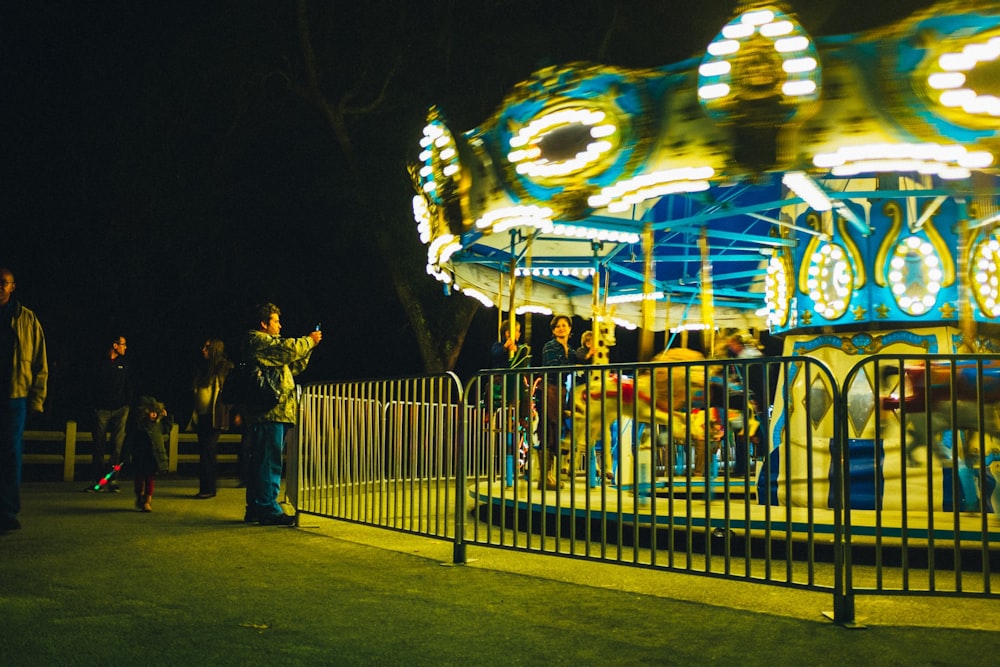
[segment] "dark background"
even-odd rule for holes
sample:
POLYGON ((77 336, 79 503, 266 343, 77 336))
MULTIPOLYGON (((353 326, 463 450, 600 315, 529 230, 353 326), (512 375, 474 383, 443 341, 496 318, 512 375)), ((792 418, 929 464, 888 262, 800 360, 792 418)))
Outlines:
MULTIPOLYGON (((436 103, 459 132, 481 125, 500 105, 512 86, 543 66, 585 60, 627 67, 655 67, 699 55, 740 3, 733 1, 494 0, 306 2, 314 46, 329 98, 357 105, 347 130, 361 165, 349 175, 338 141, 316 106, 295 92, 303 71, 295 2, 280 0, 171 1, 117 0, 6 2, 0 10, 0 47, 3 169, 0 228, 0 262, 15 271, 18 298, 39 315, 47 334, 51 375, 49 409, 35 426, 58 425, 68 417, 87 422, 87 377, 116 335, 125 335, 143 390, 178 406, 187 398, 192 365, 206 336, 222 336, 235 357, 249 305, 269 299, 283 308, 284 335, 300 336, 322 321, 325 337, 302 381, 406 376, 423 372, 413 333, 370 233, 372 224, 391 224, 402 256, 421 255, 409 203, 413 193, 404 166, 415 158, 427 108, 436 103), (353 175, 373 185, 377 195, 360 204, 350 191, 353 175)), ((800 0, 789 5, 814 37, 876 27, 930 5, 929 1, 800 0)), ((495 309, 477 313, 455 370, 464 378, 488 362, 487 350, 497 328, 495 309)), ((548 338, 547 318, 533 319, 535 350, 548 338)), ((635 336, 620 331, 624 361, 635 336)), ((415 271, 413 281, 433 280, 415 271)))

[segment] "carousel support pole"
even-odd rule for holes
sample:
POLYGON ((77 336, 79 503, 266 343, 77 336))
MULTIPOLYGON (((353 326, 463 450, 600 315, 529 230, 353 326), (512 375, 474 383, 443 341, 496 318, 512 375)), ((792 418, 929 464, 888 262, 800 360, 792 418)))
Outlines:
MULTIPOLYGON (((515 238, 512 232, 511 241, 511 258, 509 264, 509 287, 508 308, 509 330, 510 340, 514 341, 516 325, 515 302, 516 275, 517 262, 515 254, 515 245, 514 240, 515 238)), ((509 351, 510 358, 512 359, 516 350, 509 351)))
MULTIPOLYGON (((960 328, 963 340, 969 351, 973 353, 977 352, 976 341, 976 332, 977 328, 972 309, 973 297, 972 286, 970 285, 968 272, 959 270, 959 314, 960 328)), ((959 234, 958 265, 963 267, 968 265, 970 246, 974 236, 968 225, 968 211, 965 199, 956 198, 957 214, 959 234)))
POLYGON ((654 287, 653 240, 652 226, 648 222, 644 227, 642 240, 643 242, 644 268, 643 299, 641 305, 641 312, 642 322, 639 338, 638 360, 643 361, 651 359, 654 354, 654 333, 655 303, 652 299, 654 287))
MULTIPOLYGON (((514 401, 514 413, 511 417, 504 420, 506 427, 505 460, 505 479, 508 487, 514 486, 514 460, 517 437, 518 419, 517 411, 520 405, 517 395, 519 385, 515 390, 515 397, 506 397, 507 402, 514 401)), ((516 350, 516 340, 515 336, 516 326, 515 303, 516 281, 516 270, 517 262, 515 252, 515 236, 512 231, 511 238, 511 257, 509 265, 509 302, 508 307, 509 339, 515 342, 514 349, 509 351, 509 359, 513 360, 516 350)), ((504 386, 510 386, 505 377, 504 386)))
POLYGON ((701 254, 701 306, 702 322, 705 329, 705 358, 715 358, 714 306, 714 295, 711 265, 709 261, 709 248, 707 234, 707 229, 703 229, 699 239, 699 246, 701 254))
MULTIPOLYGON (((532 296, 532 288, 533 284, 531 272, 532 264, 532 244, 537 232, 533 232, 527 239, 527 247, 525 257, 525 266, 526 270, 523 283, 524 283, 525 302, 529 303, 532 296)), ((524 339, 529 346, 532 339, 532 334, 533 314, 529 309, 525 314, 524 331, 523 329, 524 339)))

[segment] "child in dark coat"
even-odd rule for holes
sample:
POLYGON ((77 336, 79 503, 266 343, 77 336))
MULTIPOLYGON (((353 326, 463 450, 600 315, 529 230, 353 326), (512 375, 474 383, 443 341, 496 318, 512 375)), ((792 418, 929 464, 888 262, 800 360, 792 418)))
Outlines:
POLYGON ((146 512, 151 512, 151 501, 154 489, 154 479, 156 472, 167 470, 166 436, 172 426, 172 420, 168 417, 164 404, 149 396, 143 396, 139 401, 136 426, 130 436, 130 447, 136 499, 135 504, 137 509, 146 512))

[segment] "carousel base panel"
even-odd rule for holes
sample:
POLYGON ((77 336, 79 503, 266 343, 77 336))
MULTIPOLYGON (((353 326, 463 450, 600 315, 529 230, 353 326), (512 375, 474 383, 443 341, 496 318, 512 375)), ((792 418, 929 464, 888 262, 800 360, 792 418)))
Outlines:
MULTIPOLYGON (((645 546, 669 544, 660 531, 679 531, 703 535, 741 537, 749 544, 753 541, 786 542, 794 554, 801 550, 792 545, 811 544, 816 560, 831 558, 835 526, 834 511, 823 508, 791 507, 757 504, 754 479, 711 480, 707 496, 705 479, 657 480, 654 488, 636 493, 631 489, 608 484, 594 488, 579 478, 571 483, 567 479, 560 490, 539 491, 537 484, 520 479, 514 487, 491 479, 470 487, 469 493, 483 519, 520 530, 537 531, 545 524, 547 532, 567 532, 574 521, 604 525, 608 537, 617 534, 619 528, 630 535, 628 541, 646 542, 645 546)), ((855 561, 865 561, 865 550, 873 552, 877 546, 885 560, 888 551, 912 550, 956 550, 966 552, 982 554, 985 543, 993 570, 1000 568, 1000 517, 991 513, 984 518, 980 513, 918 512, 851 510, 850 529, 855 561)), ((907 560, 912 567, 920 564, 910 556, 907 560)))

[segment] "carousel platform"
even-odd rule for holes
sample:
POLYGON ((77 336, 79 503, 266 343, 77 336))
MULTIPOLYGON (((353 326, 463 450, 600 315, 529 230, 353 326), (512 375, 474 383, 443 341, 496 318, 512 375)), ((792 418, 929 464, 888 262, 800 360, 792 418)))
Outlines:
MULTIPOLYGON (((515 485, 502 484, 499 480, 483 481, 469 489, 470 497, 482 506, 493 508, 493 514, 530 513, 537 519, 544 516, 621 525, 625 529, 642 530, 648 533, 650 529, 738 535, 751 539, 797 543, 827 544, 832 542, 835 530, 835 512, 826 508, 792 507, 758 504, 756 497, 756 480, 749 478, 714 479, 707 483, 704 478, 658 478, 654 486, 636 493, 634 489, 608 484, 591 487, 580 476, 572 483, 564 483, 560 490, 539 491, 536 484, 520 478, 515 485)), ((946 547, 954 545, 959 549, 990 550, 990 560, 1000 564, 1000 515, 975 512, 905 512, 888 510, 851 510, 849 527, 852 544, 860 548, 879 546, 884 549, 946 547)), ((533 525, 522 520, 521 525, 533 525)))

